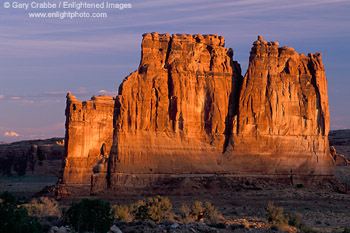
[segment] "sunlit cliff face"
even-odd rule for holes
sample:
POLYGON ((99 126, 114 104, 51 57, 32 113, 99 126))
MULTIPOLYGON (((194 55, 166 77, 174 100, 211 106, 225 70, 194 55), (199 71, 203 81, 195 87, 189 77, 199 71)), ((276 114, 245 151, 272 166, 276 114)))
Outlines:
MULTIPOLYGON (((117 186, 130 178, 132 183, 136 181, 135 175, 128 178, 130 174, 168 175, 173 174, 239 174, 300 176, 313 175, 333 175, 332 161, 329 155, 328 142, 329 120, 327 86, 320 54, 299 55, 291 48, 285 47, 279 48, 277 42, 266 42, 260 36, 253 45, 250 55, 248 71, 243 79, 239 64, 233 60, 233 51, 224 47, 224 38, 216 35, 174 35, 153 33, 143 35, 141 61, 138 70, 126 77, 119 88, 119 94, 116 99, 105 97, 94 97, 91 101, 83 102, 77 101, 74 96, 68 95, 66 114, 66 140, 67 158, 63 181, 67 183, 90 183, 94 186, 117 186), (106 153, 101 152, 105 146, 106 153)), ((149 177, 140 183, 146 183, 153 179, 149 177)))

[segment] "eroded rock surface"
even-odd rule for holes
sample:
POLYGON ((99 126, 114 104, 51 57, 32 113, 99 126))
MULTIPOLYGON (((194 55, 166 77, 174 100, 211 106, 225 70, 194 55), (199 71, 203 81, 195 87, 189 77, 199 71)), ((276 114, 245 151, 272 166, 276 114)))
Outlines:
POLYGON ((117 99, 117 111, 115 115, 116 125, 112 155, 114 159, 111 172, 142 173, 198 173, 215 172, 220 170, 216 160, 222 152, 227 128, 226 120, 229 114, 229 105, 234 96, 238 96, 240 76, 240 68, 232 59, 233 51, 224 47, 224 38, 216 35, 172 35, 151 33, 153 34, 145 34, 142 44, 142 57, 139 69, 126 78, 120 87, 117 99))
POLYGON ((93 168, 108 155, 113 141, 113 128, 114 98, 107 96, 93 96, 90 101, 79 101, 72 94, 68 93, 67 96, 66 119, 66 138, 65 149, 66 157, 64 163, 63 183, 80 184, 90 184, 91 180, 91 176, 93 172, 93 168))
POLYGON ((350 163, 345 156, 345 155, 337 153, 335 147, 333 146, 330 147, 330 152, 334 160, 334 165, 337 166, 349 166, 350 164, 350 163))
POLYGON ((141 60, 138 70, 126 77, 119 88, 119 93, 115 100, 107 97, 95 97, 93 101, 84 102, 76 101, 75 97, 68 96, 66 114, 67 118, 66 129, 67 162, 64 177, 64 183, 88 183, 92 174, 91 186, 101 188, 108 187, 147 185, 173 175, 207 174, 257 176, 287 176, 291 183, 296 177, 306 180, 312 176, 333 177, 333 160, 330 155, 328 142, 329 120, 327 85, 320 53, 306 56, 295 52, 292 48, 286 47, 279 48, 277 42, 266 42, 260 36, 251 49, 248 71, 243 79, 239 64, 233 60, 233 50, 224 47, 224 38, 216 35, 173 35, 153 33, 143 35, 141 60))
POLYGON ((239 108, 237 119, 233 119, 234 125, 230 144, 232 152, 230 159, 236 160, 241 173, 250 172, 269 174, 285 174, 289 172, 293 174, 333 174, 332 161, 329 152, 328 134, 329 130, 329 112, 327 90, 327 81, 325 75, 320 53, 305 55, 296 53, 292 48, 286 47, 279 48, 277 42, 266 42, 259 36, 251 50, 248 70, 245 76, 239 100, 239 108))

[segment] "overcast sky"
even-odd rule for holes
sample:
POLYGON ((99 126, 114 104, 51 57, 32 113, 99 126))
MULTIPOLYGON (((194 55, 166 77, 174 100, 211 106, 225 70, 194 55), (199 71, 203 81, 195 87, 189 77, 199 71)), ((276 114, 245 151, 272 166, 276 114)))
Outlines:
MULTIPOLYGON (((243 75, 247 68, 249 53, 253 41, 261 34, 266 41, 278 41, 280 45, 293 47, 296 51, 303 54, 321 52, 327 78, 331 120, 331 129, 341 129, 350 128, 350 15, 350 0, 295 0, 291 1, 253 0, 242 1, 226 0, 221 1, 203 0, 178 0, 174 1, 160 0, 127 0, 123 2, 132 4, 132 8, 123 10, 113 9, 81 10, 77 12, 108 12, 108 18, 86 18, 72 19, 44 18, 36 19, 27 17, 29 12, 54 12, 58 10, 39 9, 13 9, 13 0, 1 0, 0 15, 0 141, 11 141, 64 136, 65 108, 65 97, 68 90, 82 100, 89 100, 92 95, 105 94, 115 96, 122 79, 138 68, 140 57, 140 45, 143 32, 201 34, 218 34, 225 37, 227 47, 234 48, 234 57, 242 66, 243 75), (6 1, 12 5, 5 9, 6 1)), ((100 3, 105 0, 87 0, 86 2, 100 3)), ((51 3, 59 4, 60 0, 47 0, 51 3)), ((31 3, 31 0, 18 0, 17 2, 31 3)), ((122 3, 114 0, 109 0, 113 3, 122 3)))

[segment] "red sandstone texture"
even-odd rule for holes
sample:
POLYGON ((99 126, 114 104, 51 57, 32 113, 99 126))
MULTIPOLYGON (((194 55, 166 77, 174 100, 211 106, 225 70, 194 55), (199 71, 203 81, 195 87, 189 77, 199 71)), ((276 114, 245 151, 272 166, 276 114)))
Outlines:
POLYGON ((120 87, 118 96, 114 99, 110 97, 93 97, 93 101, 81 102, 69 94, 67 98, 66 120, 66 163, 62 181, 67 184, 90 184, 94 187, 114 187, 137 182, 147 184, 147 180, 165 178, 172 175, 200 174, 296 176, 333 176, 333 160, 330 155, 328 142, 329 120, 327 85, 320 54, 306 56, 297 53, 291 48, 285 47, 279 48, 277 42, 266 42, 261 37, 253 44, 247 74, 242 78, 239 64, 233 60, 233 50, 224 47, 224 37, 215 35, 175 35, 152 33, 143 35, 141 61, 138 70, 126 77, 120 87))
POLYGON ((106 96, 93 97, 90 101, 81 102, 76 100, 76 97, 69 93, 67 96, 66 121, 66 134, 65 149, 66 157, 64 163, 64 174, 63 178, 66 183, 90 183, 91 179, 91 175, 93 171, 93 167, 106 157, 110 149, 113 142, 113 121, 114 105, 115 101, 112 97, 106 96))

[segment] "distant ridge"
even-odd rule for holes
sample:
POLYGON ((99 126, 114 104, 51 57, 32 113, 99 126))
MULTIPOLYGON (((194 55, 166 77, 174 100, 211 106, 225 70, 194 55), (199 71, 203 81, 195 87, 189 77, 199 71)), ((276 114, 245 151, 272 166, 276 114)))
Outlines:
POLYGON ((20 141, 9 143, 0 143, 0 176, 5 175, 16 175, 20 176, 28 174, 29 175, 54 175, 58 176, 60 171, 63 157, 64 153, 64 138, 49 138, 51 139, 27 140, 20 141))

